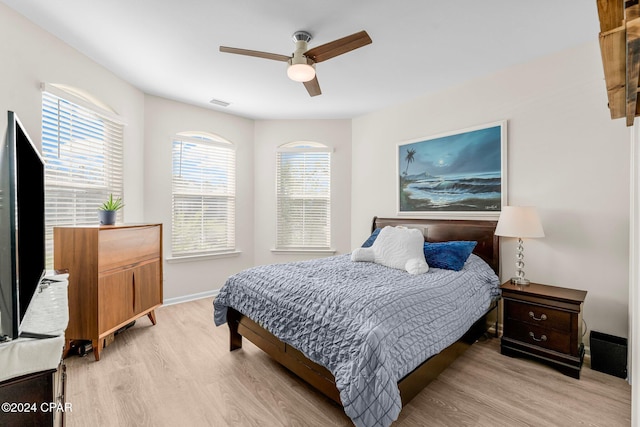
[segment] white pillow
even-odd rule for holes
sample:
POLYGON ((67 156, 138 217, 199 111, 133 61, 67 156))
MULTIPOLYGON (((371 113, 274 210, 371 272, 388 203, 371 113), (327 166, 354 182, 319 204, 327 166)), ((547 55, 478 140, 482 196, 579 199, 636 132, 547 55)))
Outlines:
POLYGON ((357 261, 374 262, 392 268, 405 270, 411 274, 419 274, 426 273, 429 267, 425 259, 423 250, 424 238, 420 230, 401 227, 386 226, 382 229, 371 247, 365 248, 358 248, 352 252, 351 261, 357 261))

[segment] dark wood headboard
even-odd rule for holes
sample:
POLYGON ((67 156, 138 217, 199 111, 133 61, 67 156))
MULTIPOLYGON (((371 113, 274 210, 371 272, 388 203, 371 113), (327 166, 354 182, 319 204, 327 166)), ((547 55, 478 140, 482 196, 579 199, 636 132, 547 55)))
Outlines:
POLYGON ((440 242, 456 240, 461 240, 476 241, 477 244, 473 252, 487 262, 498 275, 500 258, 499 249, 499 237, 494 234, 497 223, 497 221, 471 220, 429 219, 397 218, 382 218, 374 217, 372 224, 372 232, 377 228, 382 228, 386 226, 406 226, 422 228, 425 237, 425 241, 432 242, 440 242))

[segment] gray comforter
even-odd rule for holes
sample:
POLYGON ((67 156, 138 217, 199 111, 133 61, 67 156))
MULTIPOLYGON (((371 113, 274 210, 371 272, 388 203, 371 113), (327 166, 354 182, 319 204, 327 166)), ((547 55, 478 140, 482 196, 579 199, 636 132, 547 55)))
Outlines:
POLYGON ((397 417, 402 407, 397 382, 421 363, 459 339, 489 307, 491 302, 499 293, 499 280, 491 268, 477 256, 472 255, 460 272, 433 268, 423 275, 413 275, 373 263, 351 262, 349 254, 315 260, 253 267, 230 277, 214 300, 214 321, 219 326, 226 322, 227 307, 232 307, 251 318, 280 339, 301 351, 311 360, 324 366, 333 373, 345 412, 357 426, 389 426, 397 417))

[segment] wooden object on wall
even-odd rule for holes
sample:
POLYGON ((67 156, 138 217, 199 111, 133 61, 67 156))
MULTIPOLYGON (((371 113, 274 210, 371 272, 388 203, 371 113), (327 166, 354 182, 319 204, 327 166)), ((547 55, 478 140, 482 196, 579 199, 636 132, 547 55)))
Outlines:
POLYGON ((626 126, 633 126, 635 116, 640 115, 640 107, 638 103, 638 82, 640 75, 640 6, 636 0, 597 0, 600 29, 599 39, 611 118, 616 119, 626 117, 626 126))
POLYGON ((54 227, 54 265, 56 269, 65 268, 69 270, 69 323, 65 335, 65 354, 69 351, 72 340, 91 340, 96 361, 100 358, 106 337, 145 314, 155 326, 156 320, 154 310, 163 303, 162 249, 162 225, 158 224, 138 225, 79 227, 54 227))

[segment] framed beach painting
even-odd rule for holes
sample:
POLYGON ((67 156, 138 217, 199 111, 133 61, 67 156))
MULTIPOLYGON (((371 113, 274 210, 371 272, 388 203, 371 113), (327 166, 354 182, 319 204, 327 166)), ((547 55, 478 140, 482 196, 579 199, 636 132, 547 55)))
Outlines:
POLYGON ((397 147, 398 211, 400 215, 420 215, 476 217, 498 218, 502 205, 506 205, 506 146, 507 120, 400 143, 397 147))

